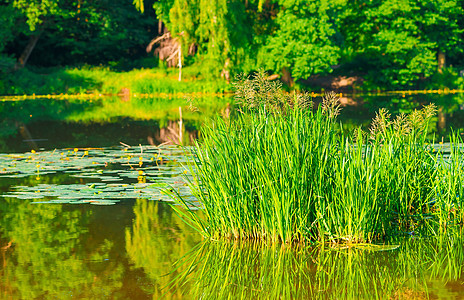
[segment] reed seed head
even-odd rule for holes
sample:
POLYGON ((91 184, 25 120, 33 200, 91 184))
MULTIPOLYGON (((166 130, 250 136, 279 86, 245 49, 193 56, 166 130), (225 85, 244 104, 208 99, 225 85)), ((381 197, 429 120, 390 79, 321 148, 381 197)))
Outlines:
POLYGON ((263 69, 250 76, 246 76, 243 74, 238 75, 235 84, 234 82, 235 92, 235 99, 238 104, 246 110, 263 110, 269 113, 285 113, 297 106, 301 108, 311 108, 312 106, 311 96, 307 93, 290 94, 285 92, 282 88, 282 82, 274 80, 275 81, 269 80, 267 75, 263 69))
POLYGON ((335 92, 331 91, 331 92, 326 93, 323 98, 322 105, 322 109, 325 114, 330 118, 334 118, 339 115, 339 114, 341 110, 340 105, 340 101, 339 97, 335 92))
POLYGON ((389 112, 385 108, 381 108, 376 114, 375 118, 373 120, 369 131, 370 133, 370 137, 372 140, 376 140, 377 138, 381 137, 382 140, 386 132, 390 125, 390 116, 389 112))

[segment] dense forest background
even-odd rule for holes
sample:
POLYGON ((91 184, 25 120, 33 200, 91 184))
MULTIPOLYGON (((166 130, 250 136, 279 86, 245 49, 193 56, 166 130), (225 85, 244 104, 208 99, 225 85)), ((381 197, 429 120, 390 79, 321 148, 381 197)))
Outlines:
POLYGON ((45 68, 90 65, 104 65, 119 71, 129 70, 133 68, 177 66, 180 59, 183 66, 189 66, 206 78, 222 78, 226 80, 241 72, 248 73, 261 68, 277 75, 290 86, 324 76, 347 76, 361 78, 365 89, 386 88, 455 87, 464 74, 464 0, 349 0, 317 0, 313 1, 291 0, 163 0, 159 1, 95 0, 91 1, 75 0, 0 0, 0 79, 24 68, 42 72, 45 68), (165 62, 152 58, 154 54, 165 62))

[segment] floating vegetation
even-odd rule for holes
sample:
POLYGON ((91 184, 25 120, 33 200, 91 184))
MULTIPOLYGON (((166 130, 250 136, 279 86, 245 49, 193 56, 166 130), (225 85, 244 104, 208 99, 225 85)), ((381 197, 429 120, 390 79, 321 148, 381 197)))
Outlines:
POLYGON ((187 171, 180 163, 187 164, 187 155, 183 149, 173 146, 164 146, 160 148, 152 146, 142 146, 134 148, 66 149, 50 151, 33 151, 22 154, 0 154, 0 177, 13 179, 30 178, 31 184, 27 186, 23 185, 14 186, 5 196, 21 199, 34 199, 34 203, 63 203, 78 204, 111 205, 128 198, 143 198, 153 200, 172 201, 172 199, 164 194, 161 190, 168 188, 189 197, 189 190, 183 178, 187 171), (56 178, 61 178, 64 182, 54 182, 56 178))

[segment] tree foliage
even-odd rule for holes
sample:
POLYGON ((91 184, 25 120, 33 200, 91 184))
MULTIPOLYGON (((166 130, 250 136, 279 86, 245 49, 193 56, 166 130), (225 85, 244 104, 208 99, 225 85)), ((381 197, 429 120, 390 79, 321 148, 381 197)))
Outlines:
POLYGON ((196 64, 203 75, 228 78, 240 72, 249 72, 264 67, 271 72, 283 74, 298 80, 321 74, 335 73, 345 75, 354 72, 376 86, 395 87, 411 87, 433 76, 448 66, 462 66, 464 59, 464 0, 334 0, 316 0, 312 1, 294 0, 135 0, 131 1, 117 0, 66 1, 62 0, 0 0, 0 64, 20 54, 18 49, 24 49, 30 42, 29 36, 42 34, 29 61, 35 65, 70 65, 82 63, 99 64, 126 58, 133 59, 144 55, 145 46, 158 35, 162 35, 158 21, 162 21, 164 27, 181 45, 184 64, 196 64))
POLYGON ((275 72, 286 70, 296 79, 304 79, 316 74, 327 74, 340 64, 353 64, 371 80, 380 84, 392 86, 408 86, 435 73, 438 65, 437 57, 441 52, 452 62, 457 62, 462 55, 463 37, 463 0, 389 0, 385 1, 359 0, 351 1, 341 0, 333 1, 323 0, 311 1, 293 0, 227 1, 223 0, 205 1, 166 0, 155 3, 157 14, 174 34, 181 35, 186 48, 189 44, 196 44, 199 48, 197 60, 210 61, 220 69, 228 60, 232 64, 231 69, 245 71, 263 66, 275 72))
POLYGON ((31 31, 35 31, 37 26, 43 23, 46 18, 50 16, 63 14, 65 12, 59 8, 59 0, 11 0, 9 2, 20 12, 26 17, 26 21, 31 31))
MULTIPOLYGON (((3 10, 12 12, 15 17, 7 30, 11 38, 4 45, 5 52, 18 57, 28 44, 29 36, 40 35, 40 39, 37 43, 29 61, 35 65, 47 66, 60 65, 73 65, 81 63, 97 64, 143 56, 145 47, 155 33, 155 20, 154 11, 150 10, 141 16, 132 3, 122 0, 109 0, 93 1, 36 0, 32 1, 18 0, 6 0, 0 6, 0 18, 7 17, 3 10)), ((153 1, 145 1, 145 5, 152 5, 153 1)))
POLYGON ((366 65, 365 69, 372 80, 384 85, 399 86, 406 86, 414 84, 417 80, 431 76, 437 69, 437 57, 439 50, 448 53, 452 59, 462 52, 463 40, 463 27, 459 28, 458 20, 463 17, 462 1, 434 0, 427 1, 411 0, 399 0, 377 1, 362 0, 360 1, 349 1, 345 12, 341 19, 339 26, 341 32, 345 39, 345 50, 352 57, 362 57, 366 65))
POLYGON ((250 54, 250 46, 253 36, 253 22, 246 10, 251 6, 257 7, 257 3, 250 1, 248 5, 238 0, 197 0, 191 1, 181 0, 157 1, 154 6, 158 17, 163 21, 174 37, 181 38, 184 56, 192 54, 192 50, 195 46, 199 55, 198 59, 207 73, 213 73, 228 72, 236 66, 245 62, 250 54))
POLYGON ((315 74, 331 72, 331 66, 337 64, 340 56, 340 47, 337 34, 337 28, 335 23, 339 10, 337 1, 320 0, 308 2, 300 0, 278 0, 280 9, 276 19, 276 27, 273 33, 266 42, 263 48, 262 59, 267 67, 275 71, 279 71, 284 68, 290 69, 292 74, 296 79, 305 78, 315 74))

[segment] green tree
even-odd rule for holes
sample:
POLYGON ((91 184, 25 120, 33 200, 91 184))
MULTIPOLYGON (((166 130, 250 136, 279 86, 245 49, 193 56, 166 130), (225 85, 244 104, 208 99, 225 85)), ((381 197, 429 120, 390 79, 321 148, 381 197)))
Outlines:
POLYGON ((132 60, 146 56, 145 47, 152 37, 155 27, 155 17, 153 11, 147 11, 144 15, 140 15, 130 2, 122 0, 102 0, 100 1, 82 1, 79 7, 64 2, 61 6, 63 11, 70 12, 55 17, 53 21, 43 34, 41 42, 37 45, 35 55, 31 57, 31 63, 36 65, 41 64, 56 65, 66 65, 83 63, 94 64, 107 63, 113 61, 132 60))
POLYGON ((218 70, 226 71, 226 65, 232 71, 249 71, 260 66, 284 74, 283 79, 291 83, 293 79, 307 78, 315 74, 331 73, 334 67, 345 66, 344 72, 359 71, 367 73, 367 78, 378 85, 394 87, 405 87, 415 85, 418 81, 428 77, 445 66, 445 58, 452 63, 461 63, 463 44, 463 0, 392 0, 382 1, 378 0, 330 1, 324 0, 310 1, 294 0, 226 1, 222 0, 206 1, 164 0, 155 3, 157 13, 174 36, 181 36, 185 53, 191 43, 198 46, 198 61, 203 62, 204 71, 218 74, 218 70))
MULTIPOLYGON (((9 70, 14 66, 14 59, 5 54, 4 51, 6 46, 14 37, 13 30, 15 22, 14 21, 17 16, 13 7, 0 4, 0 36, 2 37, 0 40, 0 74, 9 70)), ((2 82, 0 82, 0 91, 2 88, 2 82)))
POLYGON ((42 33, 47 20, 52 16, 61 13, 58 7, 58 0, 35 0, 31 1, 23 0, 7 0, 2 4, 16 10, 14 14, 20 19, 25 19, 25 22, 28 26, 28 28, 21 26, 17 29, 17 32, 25 34, 28 36, 28 41, 16 64, 16 69, 24 67, 27 61, 42 33))
MULTIPOLYGON (((13 28, 10 26, 8 31, 10 36, 8 44, 4 43, 5 50, 18 57, 17 69, 23 67, 28 61, 35 65, 49 66, 54 65, 70 65, 83 63, 97 64, 143 56, 145 52, 145 46, 152 37, 155 26, 155 20, 154 11, 147 11, 144 15, 140 15, 132 4, 124 0, 81 1, 43 0, 28 1, 22 0, 4 0, 2 8, 6 12, 0 11, 0 18, 7 15, 8 11, 13 11, 15 16, 13 28), (17 49, 24 49, 21 53, 17 53, 17 49), (34 55, 30 54, 34 51, 34 55)), ((152 5, 153 0, 146 1, 146 5, 152 5)))
POLYGON ((278 3, 280 7, 276 20, 276 24, 277 28, 267 40, 261 52, 261 62, 268 68, 278 72, 283 70, 284 74, 284 81, 291 83, 293 78, 298 79, 303 79, 315 74, 324 73, 329 73, 332 71, 331 66, 337 64, 340 56, 340 36, 338 35, 335 22, 340 9, 339 7, 344 1, 335 1, 321 0, 308 2, 300 0, 279 0, 278 3))
POLYGON ((345 61, 356 61, 363 66, 362 70, 366 71, 370 80, 383 86, 400 87, 412 86, 419 80, 430 76, 437 71, 439 54, 446 52, 454 55, 462 50, 462 31, 457 22, 462 15, 462 1, 435 0, 437 1, 399 0, 377 1, 361 0, 361 1, 348 1, 346 9, 340 19, 339 28, 345 39, 344 49, 345 61))
POLYGON ((457 59, 464 51, 464 29, 462 21, 464 17, 464 1, 460 0, 431 0, 429 1, 417 1, 420 11, 420 28, 424 35, 425 40, 432 44, 432 49, 437 55, 437 62, 439 71, 446 66, 446 56, 449 56, 451 62, 460 63, 457 59))
POLYGON ((197 61, 201 64, 204 73, 216 76, 222 75, 227 78, 232 70, 243 68, 243 64, 249 60, 251 56, 250 50, 253 39, 253 26, 254 22, 250 17, 249 11, 251 7, 257 9, 258 4, 255 0, 248 3, 237 0, 197 0, 193 1, 177 0, 161 1, 155 3, 156 13, 174 37, 180 39, 184 56, 191 53, 195 46, 198 52, 197 61))

